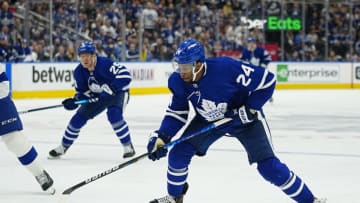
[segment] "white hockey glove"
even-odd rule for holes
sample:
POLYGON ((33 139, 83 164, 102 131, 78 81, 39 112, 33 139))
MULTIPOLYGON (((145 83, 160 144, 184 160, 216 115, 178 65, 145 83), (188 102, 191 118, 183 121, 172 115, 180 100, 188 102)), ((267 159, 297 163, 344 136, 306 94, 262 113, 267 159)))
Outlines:
POLYGON ((238 110, 238 115, 242 124, 245 124, 250 123, 257 119, 257 111, 252 109, 247 108, 244 104, 243 106, 241 106, 238 110))
POLYGON ((235 121, 232 123, 238 123, 234 125, 236 125, 240 123, 242 125, 250 123, 257 119, 257 111, 252 109, 250 109, 244 105, 238 109, 234 109, 226 113, 225 112, 225 117, 229 117, 233 119, 235 121))

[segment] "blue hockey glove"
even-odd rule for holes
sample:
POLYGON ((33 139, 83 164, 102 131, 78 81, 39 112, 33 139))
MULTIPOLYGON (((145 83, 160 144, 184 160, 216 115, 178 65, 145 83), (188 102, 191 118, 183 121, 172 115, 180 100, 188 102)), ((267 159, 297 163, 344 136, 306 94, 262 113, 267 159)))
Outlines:
POLYGON ((257 111, 250 109, 244 105, 239 108, 239 109, 231 111, 225 114, 225 117, 229 117, 234 119, 235 121, 238 120, 239 120, 241 124, 247 124, 252 122, 257 119, 257 111))
POLYGON ((74 98, 66 98, 68 99, 64 99, 62 102, 63 105, 66 110, 73 110, 77 108, 78 106, 78 104, 75 104, 76 99, 74 98))
POLYGON ((165 141, 161 138, 160 138, 158 133, 156 132, 152 132, 150 135, 147 147, 148 152, 150 153, 148 156, 148 158, 154 161, 166 156, 168 151, 168 150, 162 147, 165 145, 165 141))

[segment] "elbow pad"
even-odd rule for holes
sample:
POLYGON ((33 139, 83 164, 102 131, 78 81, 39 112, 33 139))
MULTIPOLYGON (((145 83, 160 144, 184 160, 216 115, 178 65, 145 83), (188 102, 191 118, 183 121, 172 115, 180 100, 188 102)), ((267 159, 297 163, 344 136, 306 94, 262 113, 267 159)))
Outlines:
POLYGON ((4 82, 0 82, 0 99, 2 99, 8 96, 9 94, 9 81, 2 81, 4 82))

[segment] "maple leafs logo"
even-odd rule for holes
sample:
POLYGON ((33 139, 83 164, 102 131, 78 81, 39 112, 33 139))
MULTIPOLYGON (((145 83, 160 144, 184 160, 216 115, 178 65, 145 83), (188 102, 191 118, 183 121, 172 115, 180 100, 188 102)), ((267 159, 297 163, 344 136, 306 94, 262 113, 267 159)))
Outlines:
POLYGON ((198 108, 197 109, 197 110, 201 116, 205 118, 206 120, 210 122, 224 118, 224 114, 226 111, 227 107, 227 103, 220 103, 217 105, 212 101, 204 99, 202 99, 202 101, 201 105, 202 109, 198 108))
POLYGON ((88 80, 88 86, 91 91, 95 93, 101 93, 102 91, 102 89, 98 82, 95 78, 96 77, 90 76, 88 80))

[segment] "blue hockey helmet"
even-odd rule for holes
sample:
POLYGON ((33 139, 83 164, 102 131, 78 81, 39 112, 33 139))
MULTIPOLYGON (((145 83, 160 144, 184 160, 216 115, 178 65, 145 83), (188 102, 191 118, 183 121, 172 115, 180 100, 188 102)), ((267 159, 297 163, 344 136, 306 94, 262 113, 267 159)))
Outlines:
POLYGON ((203 45, 198 41, 190 38, 182 42, 178 47, 174 54, 174 61, 179 64, 190 64, 190 63, 194 64, 198 61, 202 62, 202 64, 205 60, 205 53, 203 45))
POLYGON ((253 37, 249 37, 247 40, 248 43, 256 43, 256 38, 253 37))
POLYGON ((82 42, 79 46, 77 50, 78 55, 85 53, 95 53, 95 46, 93 42, 91 41, 84 41, 86 42, 82 42))

